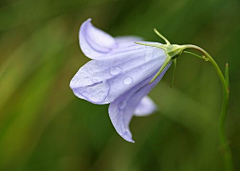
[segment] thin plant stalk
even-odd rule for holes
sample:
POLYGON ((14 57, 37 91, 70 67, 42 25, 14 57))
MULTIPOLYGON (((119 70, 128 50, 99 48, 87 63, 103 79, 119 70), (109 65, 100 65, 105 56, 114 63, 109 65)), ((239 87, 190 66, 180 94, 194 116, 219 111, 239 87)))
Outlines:
POLYGON ((212 57, 203 49, 195 45, 184 45, 185 47, 185 49, 191 49, 196 50, 203 54, 205 56, 215 69, 220 79, 222 85, 223 91, 223 97, 222 108, 220 116, 219 125, 220 141, 222 148, 223 152, 223 156, 225 168, 226 171, 232 171, 234 170, 233 166, 232 155, 226 136, 225 131, 225 122, 227 114, 227 110, 229 101, 229 92, 230 94, 229 87, 229 83, 228 68, 228 64, 226 64, 225 74, 225 78, 221 70, 218 65, 212 57))

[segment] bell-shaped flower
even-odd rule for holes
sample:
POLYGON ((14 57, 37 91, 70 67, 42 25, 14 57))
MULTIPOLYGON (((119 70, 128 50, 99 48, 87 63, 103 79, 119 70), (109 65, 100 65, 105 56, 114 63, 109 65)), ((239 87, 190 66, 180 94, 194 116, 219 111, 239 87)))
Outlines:
POLYGON ((132 135, 129 129, 129 124, 133 116, 142 116, 151 114, 156 110, 156 106, 152 100, 147 95, 159 82, 170 65, 169 63, 162 73, 150 84, 151 80, 158 72, 166 60, 167 56, 164 50, 156 47, 137 44, 134 42, 139 42, 157 45, 162 45, 158 43, 142 41, 140 37, 117 37, 115 38, 92 25, 90 19, 89 19, 83 23, 80 29, 79 35, 80 47, 84 54, 92 60, 81 67, 71 81, 70 86, 76 96, 95 104, 109 104, 109 115, 113 125, 120 136, 130 142, 134 142, 132 139, 132 135))

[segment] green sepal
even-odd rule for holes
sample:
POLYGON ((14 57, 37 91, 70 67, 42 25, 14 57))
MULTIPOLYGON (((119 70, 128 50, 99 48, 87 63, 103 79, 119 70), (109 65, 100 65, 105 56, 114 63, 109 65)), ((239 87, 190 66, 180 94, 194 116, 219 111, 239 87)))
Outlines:
POLYGON ((171 61, 171 58, 167 57, 165 61, 157 73, 152 79, 150 82, 150 84, 159 76, 168 65, 171 61))
POLYGON ((157 73, 150 82, 151 83, 161 74, 168 64, 174 61, 174 64, 176 64, 176 59, 178 56, 182 54, 182 53, 185 48, 185 46, 181 45, 172 44, 161 34, 160 34, 155 28, 154 31, 158 36, 164 40, 166 44, 152 44, 137 42, 134 43, 147 46, 150 46, 163 49, 165 51, 166 55, 167 56, 165 61, 157 73))

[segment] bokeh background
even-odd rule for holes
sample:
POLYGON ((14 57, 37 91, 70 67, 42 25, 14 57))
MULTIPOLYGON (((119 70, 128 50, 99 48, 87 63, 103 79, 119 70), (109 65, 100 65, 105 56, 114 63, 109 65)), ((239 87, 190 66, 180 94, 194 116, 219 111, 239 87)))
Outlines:
POLYGON ((172 67, 168 72, 158 86, 149 94, 159 107, 159 111, 148 117, 134 118, 130 125, 136 143, 132 144, 125 141, 115 132, 108 115, 108 105, 98 106, 75 97, 69 87, 70 80, 80 67, 89 60, 84 56, 79 47, 78 40, 78 33, 81 23, 88 18, 92 18, 93 24, 115 36, 126 35, 137 35, 152 41, 163 41, 151 31, 155 27, 173 43, 181 44, 188 43, 199 45, 208 51, 215 59, 224 71, 225 62, 229 62, 230 70, 231 98, 226 123, 226 132, 233 155, 235 170, 240 170, 240 78, 240 0, 174 0, 170 1, 156 0, 56 0, 0 0, 0 7, 0 153, 0 170, 5 171, 139 171, 176 171, 223 171, 222 149, 219 143, 218 125, 222 96, 221 84, 212 66, 208 63, 186 54, 179 57, 174 87, 170 88, 172 73, 172 67))

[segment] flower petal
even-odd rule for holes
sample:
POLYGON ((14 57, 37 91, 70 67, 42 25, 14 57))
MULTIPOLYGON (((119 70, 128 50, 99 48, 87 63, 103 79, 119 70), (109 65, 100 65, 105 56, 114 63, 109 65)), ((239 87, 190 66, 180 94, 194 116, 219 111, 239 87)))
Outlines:
POLYGON ((144 116, 152 114, 157 108, 157 107, 153 101, 147 96, 143 97, 142 99, 137 106, 134 112, 135 116, 144 116))
POLYGON ((117 44, 117 48, 123 48, 135 45, 135 42, 138 42, 143 40, 143 38, 136 36, 118 36, 120 37, 116 37, 115 40, 117 44))
POLYGON ((103 31, 93 26, 91 22, 91 19, 87 19, 81 26, 79 33, 80 48, 86 56, 92 59, 103 59, 107 57, 110 55, 122 52, 125 52, 133 49, 137 47, 131 47, 136 45, 134 42, 143 40, 142 39, 142 38, 135 36, 128 36, 116 37, 115 39, 110 35, 103 31))
POLYGON ((84 65, 76 74, 70 82, 70 86, 73 90, 74 94, 78 97, 86 100, 96 104, 106 104, 111 102, 147 78, 155 73, 161 66, 164 62, 166 58, 165 52, 161 49, 153 47, 148 46, 136 45, 139 46, 137 49, 109 56, 109 58, 101 60, 93 60, 84 65))
POLYGON ((115 45, 116 47, 116 43, 113 37, 112 36, 93 26, 91 22, 91 19, 88 19, 82 24, 79 33, 79 37, 80 45, 81 49, 87 57, 92 58, 94 59, 99 57, 106 53, 110 52, 115 45))
POLYGON ((114 101, 115 102, 110 103, 109 110, 109 115, 112 123, 119 135, 127 141, 131 142, 135 142, 132 139, 132 135, 129 128, 129 124, 133 115, 134 112, 137 106, 143 97, 147 95, 158 83, 161 79, 170 65, 169 65, 159 77, 151 84, 148 82, 152 79, 153 75, 134 87, 129 91, 122 95, 114 101))

